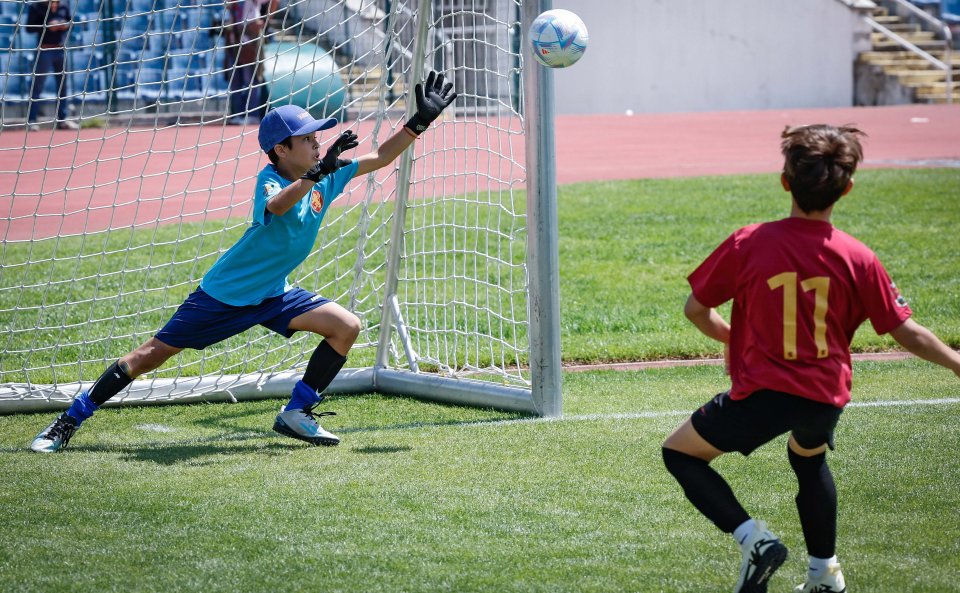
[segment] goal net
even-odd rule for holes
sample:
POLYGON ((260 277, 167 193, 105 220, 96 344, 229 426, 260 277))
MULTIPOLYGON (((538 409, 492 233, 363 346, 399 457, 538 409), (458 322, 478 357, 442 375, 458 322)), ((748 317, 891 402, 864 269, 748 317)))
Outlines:
MULTIPOLYGON (((323 147, 346 128, 359 133, 361 155, 401 127, 412 110, 412 87, 434 68, 452 80, 461 97, 394 165, 354 180, 331 206, 309 258, 289 277, 292 283, 340 303, 361 317, 364 330, 329 392, 382 392, 554 415, 560 412, 555 219, 551 181, 528 180, 531 163, 541 162, 539 179, 552 174, 552 155, 531 154, 531 133, 551 141, 549 127, 535 124, 552 115, 551 106, 531 99, 550 74, 533 72, 521 40, 538 7, 511 0, 227 0, 70 0, 68 21, 62 22, 46 2, 39 26, 29 13, 34 3, 0 0, 0 180, 9 193, 0 196, 0 234, 3 238, 0 274, 0 412, 63 408, 113 361, 155 334, 218 258, 248 227, 256 174, 267 162, 257 143, 257 123, 266 109, 292 103, 340 121, 338 127, 320 134, 323 147)), ((216 401, 287 396, 319 339, 302 331, 289 340, 258 327, 201 351, 186 350, 153 373, 142 376, 109 403, 216 401)))

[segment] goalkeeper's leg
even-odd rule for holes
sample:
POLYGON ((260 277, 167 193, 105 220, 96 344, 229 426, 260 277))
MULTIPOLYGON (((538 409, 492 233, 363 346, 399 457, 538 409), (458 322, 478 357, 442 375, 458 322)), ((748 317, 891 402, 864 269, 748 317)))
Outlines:
POLYGON ((322 306, 302 314, 290 321, 289 330, 308 331, 319 335, 324 338, 312 354, 302 379, 294 390, 293 396, 286 409, 300 409, 314 405, 322 399, 320 395, 329 385, 346 362, 348 354, 359 334, 361 323, 358 317, 335 302, 327 302, 322 306))
POLYGON ((321 306, 300 315, 291 320, 288 327, 290 331, 310 331, 324 338, 312 354, 302 379, 295 384, 290 400, 276 417, 274 430, 287 436, 315 444, 334 445, 339 444, 339 438, 322 428, 316 420, 317 415, 311 409, 323 400, 322 392, 328 387, 347 360, 347 354, 359 335, 361 324, 356 316, 336 303, 327 302, 321 306))
POLYGON ((55 452, 63 449, 83 422, 90 417, 104 403, 128 386, 136 376, 156 369, 181 350, 166 344, 156 338, 152 338, 108 367, 89 390, 84 391, 76 397, 67 411, 56 418, 52 424, 38 434, 31 446, 32 450, 38 452, 55 452))

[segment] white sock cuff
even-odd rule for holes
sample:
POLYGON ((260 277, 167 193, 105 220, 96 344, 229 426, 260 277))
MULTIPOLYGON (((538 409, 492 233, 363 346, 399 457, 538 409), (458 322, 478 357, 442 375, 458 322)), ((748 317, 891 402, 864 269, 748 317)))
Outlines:
POLYGON ((835 555, 829 558, 820 558, 809 556, 809 569, 812 571, 824 571, 829 565, 837 563, 837 557, 835 555))
POLYGON ((755 520, 751 518, 745 521, 736 528, 733 533, 733 537, 737 543, 742 545, 752 532, 756 524, 755 520))

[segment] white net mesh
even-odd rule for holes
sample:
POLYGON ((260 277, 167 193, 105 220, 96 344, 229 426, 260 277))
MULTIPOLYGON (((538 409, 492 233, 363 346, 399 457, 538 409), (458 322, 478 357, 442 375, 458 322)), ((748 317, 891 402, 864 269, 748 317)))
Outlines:
MULTIPOLYGON (((0 0, 0 181, 11 193, 0 197, 0 235, 3 239, 0 278, 0 411, 25 400, 67 401, 115 360, 153 335, 197 284, 202 275, 248 226, 255 174, 268 162, 258 147, 256 122, 268 107, 292 103, 340 120, 340 126, 321 135, 323 145, 344 128, 358 131, 362 155, 403 125, 415 49, 418 2, 313 0, 216 2, 212 0, 73 0, 64 28, 57 23, 57 3, 0 0), (42 6, 40 26, 29 15, 33 6, 42 6)), ((337 301, 362 317, 365 327, 347 366, 370 366, 376 361, 390 248, 402 248, 395 292, 409 342, 391 330, 387 348, 389 365, 523 386, 527 384, 527 289, 522 116, 520 112, 519 4, 504 0, 435 2, 431 10, 423 63, 452 77, 461 98, 415 145, 402 246, 391 240, 398 190, 397 165, 354 180, 331 207, 311 255, 291 277, 293 283, 337 301)), ((223 388, 223 381, 207 387, 185 377, 227 377, 233 386, 302 367, 318 340, 303 332, 288 341, 259 327, 202 351, 186 351, 134 385, 144 399, 161 399, 223 388), (182 386, 175 394, 154 387, 172 381, 182 386)))

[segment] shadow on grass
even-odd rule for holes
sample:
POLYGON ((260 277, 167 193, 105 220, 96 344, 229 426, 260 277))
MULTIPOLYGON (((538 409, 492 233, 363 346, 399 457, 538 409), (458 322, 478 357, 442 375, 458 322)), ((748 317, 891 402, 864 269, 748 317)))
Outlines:
POLYGON ((362 454, 379 454, 403 452, 412 450, 412 446, 402 445, 385 445, 383 446, 375 446, 355 447, 351 449, 351 451, 362 454))
POLYGON ((175 465, 183 463, 197 464, 198 461, 211 458, 215 456, 244 454, 260 454, 270 456, 278 456, 300 447, 294 443, 277 443, 255 444, 236 446, 224 446, 213 444, 183 444, 137 448, 127 448, 122 451, 121 461, 151 462, 163 465, 175 465))
MULTIPOLYGON (((104 453, 118 453, 124 461, 146 461, 166 465, 173 465, 181 463, 195 463, 200 459, 222 456, 256 454, 275 456, 294 450, 314 447, 309 444, 284 437, 272 431, 241 430, 230 424, 230 420, 249 415, 248 411, 240 411, 225 418, 220 416, 193 422, 206 427, 222 429, 223 433, 206 437, 187 438, 176 442, 167 441, 139 442, 132 444, 73 444, 61 454, 104 453)), ((374 424, 366 426, 329 427, 335 434, 344 435, 416 430, 422 428, 437 428, 459 426, 483 426, 536 418, 535 416, 519 413, 503 413, 492 418, 468 420, 450 420, 431 422, 415 422, 388 424, 374 424)), ((370 445, 351 448, 351 452, 362 454, 395 453, 413 449, 406 445, 370 445)), ((0 454, 17 453, 31 454, 28 444, 22 448, 0 447, 0 454)))

